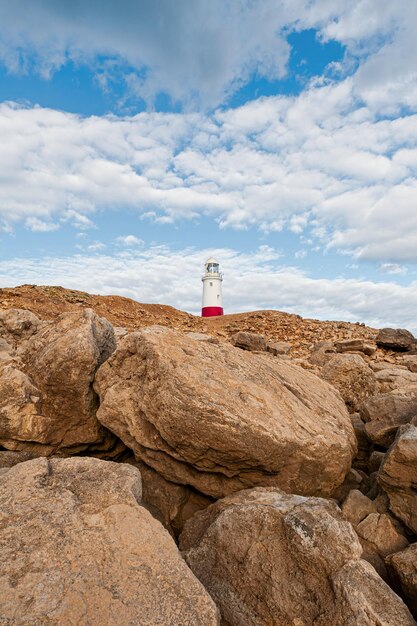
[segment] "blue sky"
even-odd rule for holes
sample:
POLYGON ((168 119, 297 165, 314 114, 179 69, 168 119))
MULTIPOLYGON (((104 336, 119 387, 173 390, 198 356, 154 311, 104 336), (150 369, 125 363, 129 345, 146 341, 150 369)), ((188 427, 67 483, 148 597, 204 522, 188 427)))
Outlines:
POLYGON ((101 293, 118 293, 146 302, 163 302, 198 314, 201 294, 200 269, 206 256, 216 254, 225 272, 224 291, 226 313, 264 307, 285 310, 306 316, 405 326, 416 330, 417 280, 417 59, 413 29, 417 16, 417 7, 408 2, 358 0, 348 5, 340 0, 234 0, 129 1, 58 2, 17 0, 12 6, 0 5, 0 287, 25 283, 56 284, 101 293))

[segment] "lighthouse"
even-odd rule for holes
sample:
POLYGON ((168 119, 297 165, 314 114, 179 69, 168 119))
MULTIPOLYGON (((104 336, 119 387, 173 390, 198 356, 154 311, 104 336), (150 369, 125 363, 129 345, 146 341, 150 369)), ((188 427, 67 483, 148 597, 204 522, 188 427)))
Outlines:
POLYGON ((219 264, 214 258, 209 258, 205 263, 205 271, 202 278, 203 286, 202 313, 202 317, 206 317, 219 316, 223 315, 222 291, 221 288, 223 277, 219 270, 219 264))

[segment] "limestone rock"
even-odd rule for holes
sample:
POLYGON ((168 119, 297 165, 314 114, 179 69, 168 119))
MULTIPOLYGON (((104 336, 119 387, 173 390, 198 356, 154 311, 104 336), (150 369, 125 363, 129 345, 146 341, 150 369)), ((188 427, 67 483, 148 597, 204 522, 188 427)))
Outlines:
POLYGON ((246 350, 251 351, 267 351, 267 343, 265 337, 256 333, 240 331, 232 336, 232 344, 236 347, 246 350))
POLYGON ((347 497, 343 503, 341 509, 347 520, 355 527, 372 513, 376 513, 376 508, 372 501, 356 488, 355 490, 350 491, 347 497))
POLYGON ((272 343, 268 343, 267 346, 267 351, 274 355, 274 356, 278 356, 287 355, 288 353, 291 349, 291 344, 287 342, 276 342, 272 343))
POLYGON ((330 359, 323 368, 321 374, 324 379, 338 389, 351 412, 356 410, 364 400, 375 393, 376 385, 375 375, 365 362, 361 356, 352 354, 337 354, 330 359))
POLYGON ((27 452, 11 451, 0 451, 0 468, 4 469, 5 468, 10 468, 20 463, 33 459, 34 457, 33 455, 27 452))
POLYGON ((384 560, 389 555, 404 549, 409 543, 407 539, 398 529, 389 515, 384 513, 380 514, 374 511, 358 524, 354 526, 355 530, 359 537, 363 550, 362 558, 371 563, 382 578, 388 581, 388 576, 384 560))
POLYGON ((17 465, 0 478, 0 509, 2 513, 0 540, 2 558, 0 566, 0 615, 6 624, 73 624, 89 626, 139 624, 146 626, 166 624, 192 624, 198 626, 215 626, 219 624, 217 612, 212 600, 185 564, 170 536, 148 511, 139 505, 141 489, 140 474, 134 467, 89 458, 49 459, 41 458, 17 465))
POLYGON ((365 430, 370 440, 379 445, 388 448, 392 443, 395 437, 396 432, 399 426, 409 423, 413 417, 417 415, 417 384, 411 384, 384 394, 377 394, 367 400, 361 405, 360 410, 361 417, 366 423, 365 430))
POLYGON ((405 357, 404 355, 402 362, 405 367, 407 367, 408 370, 413 373, 417 373, 417 355, 406 355, 405 357))
POLYGON ((368 467, 369 473, 377 472, 379 469, 383 461, 385 456, 384 452, 374 450, 371 454, 369 458, 368 467))
POLYGON ((36 333, 42 327, 43 323, 38 317, 28 310, 18 309, 10 309, 6 310, 0 310, 0 337, 15 348, 23 342, 36 333))
POLYGON ((387 453, 379 471, 378 479, 383 488, 388 495, 390 502, 390 508, 397 517, 403 521, 408 528, 417 534, 417 427, 412 425, 401 426, 398 432, 395 441, 387 453))
POLYGON ((405 368, 392 365, 390 368, 384 368, 375 374, 379 393, 387 393, 393 390, 402 388, 410 384, 417 384, 417 374, 412 372, 405 368))
POLYGON ((417 544, 415 543, 404 550, 396 553, 387 558, 387 564, 393 573, 396 581, 407 604, 416 618, 417 616, 417 544))
POLYGON ((368 342, 362 338, 353 338, 336 342, 335 343, 335 348, 338 353, 351 352, 361 352, 371 357, 376 351, 376 346, 368 342))
POLYGON ((96 414, 98 399, 92 387, 93 378, 97 369, 115 348, 113 329, 109 323, 88 309, 63 315, 55 322, 45 324, 25 342, 24 349, 19 350, 20 357, 12 362, 0 363, 0 445, 10 450, 25 450, 43 455, 47 455, 59 452, 67 454, 81 452, 87 448, 93 453, 112 456, 125 448, 120 442, 97 421, 96 414))
POLYGON ((325 365, 332 356, 336 353, 336 349, 333 343, 329 341, 322 341, 312 346, 311 350, 311 354, 309 358, 309 362, 313 365, 321 367, 325 365))
POLYGON ((397 351, 407 351, 413 349, 415 342, 415 338, 408 330, 404 329, 384 328, 379 331, 376 340, 377 345, 380 347, 397 351))
POLYGON ((413 620, 404 604, 378 576, 373 568, 360 559, 362 548, 350 524, 346 522, 336 504, 331 501, 283 494, 277 490, 256 488, 232 495, 220 500, 188 521, 180 538, 180 546, 189 565, 217 603, 225 620, 232 626, 284 626, 293 625, 338 626, 413 625, 413 620))
POLYGON ((151 327, 128 335, 107 362, 97 372, 95 386, 101 402, 97 415, 99 420, 133 450, 136 456, 168 480, 192 486, 209 496, 220 497, 237 490, 259 484, 276 485, 286 490, 301 493, 327 495, 342 482, 349 468, 356 444, 352 426, 347 411, 338 393, 329 385, 307 372, 283 360, 238 350, 224 343, 218 345, 192 340, 177 332, 160 327, 151 327))

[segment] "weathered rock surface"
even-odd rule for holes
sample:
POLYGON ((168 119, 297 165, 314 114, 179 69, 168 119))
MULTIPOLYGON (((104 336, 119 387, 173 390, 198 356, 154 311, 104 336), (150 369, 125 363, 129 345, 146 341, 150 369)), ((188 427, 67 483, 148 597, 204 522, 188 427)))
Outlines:
POLYGON ((337 354, 327 361, 322 370, 321 374, 324 379, 338 389, 350 411, 354 412, 364 400, 375 393, 376 385, 376 381, 374 373, 365 362, 361 356, 353 354, 337 354))
POLYGON ((337 352, 341 353, 348 352, 360 352, 372 357, 376 350, 376 345, 368 342, 362 338, 353 338, 346 340, 335 342, 335 347, 337 352))
POLYGON ((370 440, 379 445, 388 448, 392 443, 395 437, 396 432, 399 426, 409 423, 413 417, 417 415, 417 384, 411 384, 384 394, 378 394, 368 399, 361 405, 360 410, 361 417, 366 423, 365 430, 370 440))
POLYGON ((415 338, 408 330, 404 329, 385 328, 380 330, 376 338, 376 344, 380 347, 397 351, 407 351, 413 349, 415 342, 415 338))
POLYGON ((404 550, 392 555, 387 558, 387 564, 394 575, 395 580, 399 587, 412 613, 417 617, 417 544, 415 543, 404 550))
POLYGON ((287 495, 277 490, 256 488, 235 494, 217 502, 188 521, 180 538, 180 546, 191 568, 218 604, 225 620, 232 626, 285 626, 292 625, 339 626, 412 625, 414 621, 402 601, 379 577, 371 566, 360 559, 362 548, 350 524, 346 522, 336 504, 322 499, 287 495))
POLYGON ((0 543, 2 557, 0 567, 0 619, 3 624, 29 625, 40 624, 115 625, 138 624, 148 626, 183 624, 193 626, 217 626, 219 622, 216 607, 208 594, 183 561, 171 537, 146 509, 139 505, 141 488, 139 472, 134 467, 91 459, 49 459, 41 458, 14 466, 0 477, 0 543))
POLYGON ((347 520, 355 527, 372 513, 378 512, 377 510, 372 500, 371 500, 360 491, 354 488, 348 495, 341 507, 341 509, 347 520))
MULTIPOLYGON (((116 347, 112 326, 90 310, 62 315, 56 322, 43 324, 19 349, 19 357, 10 361, 0 361, 0 445, 10 450, 25 450, 43 455, 47 455, 59 452, 69 454, 80 452, 88 448, 93 453, 113 456, 125 448, 111 433, 105 430, 96 418, 98 400, 92 386, 93 379, 97 369, 116 347)), ((20 329, 20 315, 14 326, 20 329)), ((8 319, 8 329, 13 325, 8 319)))
POLYGON ((401 388, 411 384, 417 384, 417 374, 412 372, 405 368, 391 365, 391 367, 382 369, 375 374, 379 393, 387 393, 393 390, 401 388))
POLYGON ((417 426, 407 425, 400 428, 393 444, 386 454, 378 474, 379 481, 389 498, 390 508, 397 517, 403 521, 408 528, 417 534, 417 426))
POLYGON ((101 401, 97 415, 99 420, 133 450, 136 457, 152 467, 168 480, 193 486, 206 495, 217 497, 258 484, 279 486, 285 490, 301 493, 327 495, 342 481, 349 468, 356 444, 350 418, 338 393, 328 384, 302 369, 268 355, 258 355, 238 350, 227 344, 214 345, 190 339, 176 332, 160 327, 152 327, 126 336, 116 351, 97 372, 95 386, 101 401))
POLYGON ((353 467, 364 471, 368 470, 370 451, 370 443, 365 431, 365 425, 360 417, 359 413, 356 412, 351 414, 351 419, 357 441, 357 452, 353 462, 353 467))
POLYGON ((311 351, 309 358, 309 362, 313 365, 321 367, 325 365, 333 356, 336 352, 336 349, 334 343, 330 341, 322 341, 312 346, 311 351))
POLYGON ((291 349, 291 344, 287 342, 274 342, 272 343, 268 343, 267 346, 267 351, 274 355, 274 356, 278 356, 287 355, 291 349))
POLYGON ((240 331, 232 336, 232 344, 237 347, 245 350, 252 351, 267 351, 267 343, 265 337, 256 333, 240 331))
POLYGON ((389 579, 384 559, 389 555, 404 549, 409 543, 406 537, 400 531, 390 516, 386 513, 380 514, 376 512, 370 514, 358 524, 354 526, 356 532, 363 548, 362 558, 366 560, 373 565, 381 577, 385 580, 389 579))
POLYGON ((0 337, 15 348, 36 333, 42 327, 43 323, 39 318, 30 311, 19 309, 10 309, 6 310, 0 310, 0 337))
MULTIPOLYGON (((154 470, 141 461, 137 461, 132 457, 125 460, 125 462, 131 464, 139 469, 142 479, 142 501, 156 518, 160 520, 174 535, 178 535, 185 523, 196 511, 204 509, 212 503, 213 499, 209 498, 189 487, 171 482, 165 479, 154 470)), ((0 456, 0 467, 1 465, 1 454, 0 456)))

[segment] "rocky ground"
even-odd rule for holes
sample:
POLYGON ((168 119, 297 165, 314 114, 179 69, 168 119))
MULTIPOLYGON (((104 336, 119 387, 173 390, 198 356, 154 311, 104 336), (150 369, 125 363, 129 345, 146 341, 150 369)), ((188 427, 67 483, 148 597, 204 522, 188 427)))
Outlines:
POLYGON ((404 329, 372 329, 360 324, 311 320, 275 311, 262 311, 204 320, 162 305, 145 305, 119 296, 96 296, 60 288, 25 286, 0 292, 0 625, 47 624, 178 626, 398 626, 416 624, 417 608, 417 355, 415 338, 404 329))

